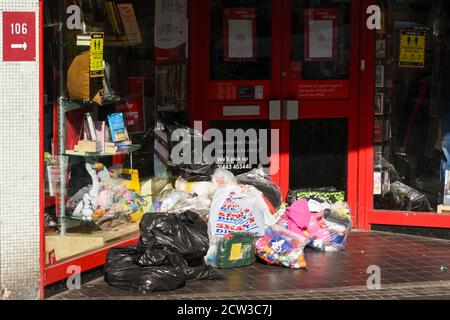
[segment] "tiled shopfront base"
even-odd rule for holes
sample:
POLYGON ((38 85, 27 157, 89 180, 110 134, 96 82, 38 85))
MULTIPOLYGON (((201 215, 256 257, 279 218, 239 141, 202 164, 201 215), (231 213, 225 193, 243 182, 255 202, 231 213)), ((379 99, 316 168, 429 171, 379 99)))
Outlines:
POLYGON ((450 296, 450 273, 440 268, 450 266, 450 241, 430 239, 410 236, 381 233, 356 233, 351 234, 346 251, 338 253, 323 253, 307 250, 306 255, 308 270, 291 270, 286 268, 267 266, 257 262, 249 267, 221 271, 225 276, 225 280, 211 281, 189 281, 185 287, 174 291, 142 295, 130 293, 110 287, 101 277, 85 285, 79 290, 67 291, 50 299, 215 299, 229 299, 233 298, 246 299, 314 299, 329 298, 334 299, 358 297, 363 299, 372 298, 415 298, 424 292, 429 296, 438 297, 446 294, 450 296), (367 272, 368 266, 380 266, 382 290, 370 291, 365 287, 369 276, 367 272))

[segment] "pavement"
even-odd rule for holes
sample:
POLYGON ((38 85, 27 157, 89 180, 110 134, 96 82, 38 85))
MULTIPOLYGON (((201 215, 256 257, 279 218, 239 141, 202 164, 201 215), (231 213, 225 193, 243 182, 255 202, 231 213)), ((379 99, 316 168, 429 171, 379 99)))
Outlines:
POLYGON ((144 295, 132 293, 111 287, 100 277, 83 285, 81 289, 66 291, 47 298, 51 300, 181 300, 303 300, 415 300, 419 299, 436 300, 450 300, 450 259, 450 241, 380 232, 353 232, 349 237, 346 251, 335 253, 323 253, 307 249, 306 256, 309 270, 293 270, 281 267, 268 266, 258 262, 248 267, 220 271, 225 275, 224 280, 188 281, 185 287, 171 292, 161 292, 144 295), (378 274, 380 283, 375 282, 378 274), (373 270, 380 272, 373 274, 373 270))

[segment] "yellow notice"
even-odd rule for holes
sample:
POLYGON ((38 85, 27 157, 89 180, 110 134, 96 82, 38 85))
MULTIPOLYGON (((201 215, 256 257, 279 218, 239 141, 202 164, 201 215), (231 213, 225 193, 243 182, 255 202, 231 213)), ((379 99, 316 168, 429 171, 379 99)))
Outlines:
POLYGON ((426 30, 401 30, 400 35, 399 66, 407 68, 424 68, 425 64, 426 33, 426 30))
POLYGON ((231 261, 239 260, 242 259, 242 254, 243 256, 242 249, 242 243, 235 243, 237 244, 233 244, 231 248, 231 251, 229 259, 231 261))
POLYGON ((104 75, 103 55, 104 49, 104 32, 91 32, 90 49, 90 77, 103 77, 104 75))

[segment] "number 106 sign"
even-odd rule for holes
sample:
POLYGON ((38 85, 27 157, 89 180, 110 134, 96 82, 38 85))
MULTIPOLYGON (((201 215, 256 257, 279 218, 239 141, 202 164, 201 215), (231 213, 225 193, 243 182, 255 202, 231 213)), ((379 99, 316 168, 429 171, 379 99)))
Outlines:
POLYGON ((3 61, 36 61, 36 17, 35 12, 3 12, 3 61))

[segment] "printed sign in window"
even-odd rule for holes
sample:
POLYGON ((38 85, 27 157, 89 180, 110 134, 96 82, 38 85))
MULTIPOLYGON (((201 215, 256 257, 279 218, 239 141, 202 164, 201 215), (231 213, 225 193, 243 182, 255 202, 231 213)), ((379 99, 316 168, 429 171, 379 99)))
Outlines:
POLYGON ((104 49, 104 33, 100 32, 91 32, 90 49, 90 77, 103 77, 104 75, 103 55, 104 49))
POLYGON ((256 25, 256 12, 254 8, 225 8, 224 13, 224 61, 231 61, 240 60, 251 61, 256 59, 255 51, 256 25))
POLYGON ((335 54, 337 45, 337 9, 306 9, 305 34, 305 60, 334 60, 336 56, 335 54))
POLYGON ((401 30, 400 35, 399 66, 406 68, 424 68, 425 64, 426 30, 401 30))

